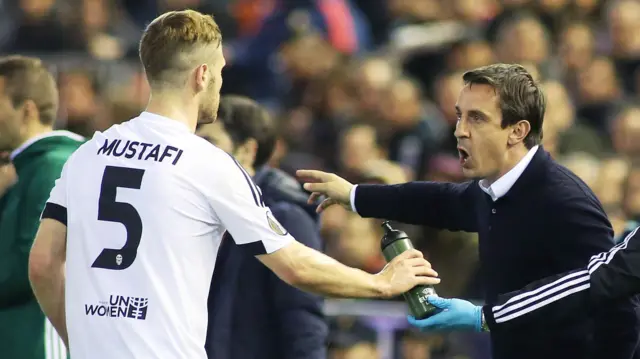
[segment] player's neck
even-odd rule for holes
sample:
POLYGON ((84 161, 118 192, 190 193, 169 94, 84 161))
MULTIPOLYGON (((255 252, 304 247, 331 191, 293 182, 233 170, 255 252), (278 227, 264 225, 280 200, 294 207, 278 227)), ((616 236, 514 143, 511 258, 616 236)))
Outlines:
POLYGON ((38 121, 33 121, 33 125, 28 126, 25 130, 24 135, 21 139, 20 145, 32 139, 43 135, 53 131, 53 127, 49 125, 44 125, 38 121))
POLYGON ((175 95, 164 94, 160 93, 161 94, 153 94, 147 106, 146 111, 158 115, 183 123, 194 133, 197 125, 198 109, 196 104, 189 104, 184 101, 177 100, 175 95))

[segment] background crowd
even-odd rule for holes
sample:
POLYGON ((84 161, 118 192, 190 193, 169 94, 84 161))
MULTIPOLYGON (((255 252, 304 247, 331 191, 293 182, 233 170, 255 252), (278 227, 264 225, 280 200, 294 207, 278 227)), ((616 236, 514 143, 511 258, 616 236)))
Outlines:
MULTIPOLYGON (((163 0, 0 0, 0 54, 17 53, 41 57, 52 66, 59 82, 61 102, 58 126, 86 136, 136 116, 146 103, 148 90, 137 59, 137 41, 146 23, 165 10, 191 8, 213 14, 223 30, 226 65, 222 92, 252 96, 270 109, 280 128, 280 139, 271 164, 292 173, 299 168, 315 168, 335 172, 354 182, 400 183, 410 180, 462 181, 453 129, 457 120, 454 107, 463 71, 496 62, 524 64, 543 85, 548 101, 544 127, 543 147, 592 187, 605 207, 617 234, 640 216, 640 41, 640 1, 634 0, 163 0)), ((422 227, 403 227, 444 279, 437 289, 440 295, 478 298, 476 234, 444 232, 422 227)), ((379 245, 382 234, 379 221, 364 219, 335 206, 324 214, 321 227, 327 253, 345 263, 376 273, 384 264, 379 245)), ((408 330, 398 334, 398 358, 409 359, 485 357, 484 337, 428 336, 408 330)), ((334 359, 376 358, 376 333, 360 318, 343 317, 332 320, 331 348, 334 359)))

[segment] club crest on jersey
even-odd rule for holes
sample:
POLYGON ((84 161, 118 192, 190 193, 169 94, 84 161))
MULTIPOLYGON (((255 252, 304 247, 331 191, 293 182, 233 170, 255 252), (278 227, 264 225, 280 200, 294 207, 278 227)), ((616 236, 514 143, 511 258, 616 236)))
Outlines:
POLYGON ((287 234, 288 233, 286 229, 278 222, 271 212, 272 211, 267 211, 266 215, 269 226, 272 230, 274 232, 279 235, 283 236, 287 234))

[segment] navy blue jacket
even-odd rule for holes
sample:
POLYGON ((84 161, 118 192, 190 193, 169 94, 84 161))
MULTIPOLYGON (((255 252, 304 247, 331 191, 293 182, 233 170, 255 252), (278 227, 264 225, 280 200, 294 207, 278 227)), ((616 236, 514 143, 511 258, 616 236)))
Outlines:
MULTIPOLYGON (((214 272, 208 306, 209 314, 209 324, 206 347, 209 358, 216 359, 326 359, 326 338, 328 334, 328 327, 323 314, 323 299, 319 296, 303 292, 290 286, 281 280, 250 253, 237 246, 229 235, 225 235, 221 244, 214 272)), ((295 179, 278 170, 267 168, 259 172, 254 179, 262 191, 263 199, 278 221, 300 242, 315 249, 321 250, 321 240, 319 236, 317 220, 307 213, 306 196, 295 179), (304 199, 301 203, 295 199, 304 199)))
MULTIPOLYGON (((585 265, 591 256, 606 251, 614 245, 612 228, 600 203, 588 186, 567 169, 558 164, 540 147, 523 173, 506 195, 495 202, 480 188, 477 180, 461 183, 414 182, 400 185, 359 185, 355 194, 355 206, 360 216, 381 218, 457 231, 478 232, 481 274, 487 302, 495 302, 499 295, 519 289, 531 282, 585 265)), ((491 332, 493 359, 532 358, 540 359, 588 358, 627 359, 632 356, 640 332, 634 302, 627 301, 610 307, 597 318, 584 316, 562 325, 546 326, 542 323, 534 323, 519 330, 497 330, 491 332)))

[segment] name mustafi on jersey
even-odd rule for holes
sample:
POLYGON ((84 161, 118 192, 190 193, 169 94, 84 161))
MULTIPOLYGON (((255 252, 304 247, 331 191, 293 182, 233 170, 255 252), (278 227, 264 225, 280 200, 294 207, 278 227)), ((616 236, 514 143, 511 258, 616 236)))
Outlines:
POLYGON ((148 143, 128 140, 126 142, 120 139, 115 139, 111 140, 105 139, 103 145, 98 149, 97 154, 102 155, 118 157, 124 156, 126 158, 131 159, 135 158, 139 160, 147 161, 152 160, 158 162, 162 162, 166 159, 172 159, 171 164, 175 166, 178 162, 184 151, 174 146, 148 143), (150 147, 151 149, 147 151, 150 147))

